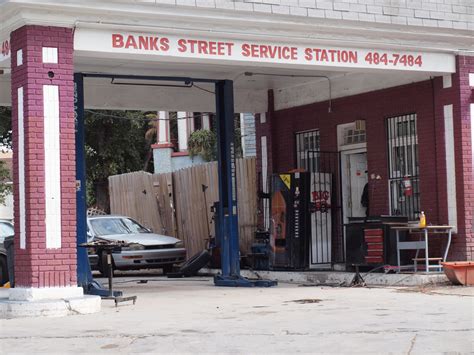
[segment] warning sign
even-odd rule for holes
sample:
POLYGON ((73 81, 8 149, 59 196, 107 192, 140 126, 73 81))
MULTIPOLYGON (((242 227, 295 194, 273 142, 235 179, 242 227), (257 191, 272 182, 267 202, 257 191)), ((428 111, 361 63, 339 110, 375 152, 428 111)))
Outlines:
POLYGON ((289 174, 280 174, 280 177, 283 182, 287 187, 289 189, 290 189, 291 183, 291 175, 289 174))

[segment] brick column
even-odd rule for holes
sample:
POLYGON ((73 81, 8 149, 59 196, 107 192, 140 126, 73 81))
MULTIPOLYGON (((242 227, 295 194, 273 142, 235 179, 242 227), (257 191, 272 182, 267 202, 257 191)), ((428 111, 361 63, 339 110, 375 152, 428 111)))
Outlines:
POLYGON ((76 211, 75 166, 74 99, 73 68, 73 29, 56 27, 24 26, 11 33, 12 101, 13 123, 15 228, 15 288, 39 288, 60 287, 72 289, 77 286, 76 263, 76 211))
POLYGON ((458 235, 453 239, 452 260, 474 260, 474 235, 473 231, 474 205, 473 153, 473 145, 471 131, 472 127, 470 107, 471 103, 474 103, 474 96, 473 87, 470 87, 469 80, 469 74, 474 72, 474 56, 457 56, 457 72, 453 77, 453 86, 457 92, 457 96, 453 104, 453 115, 454 147, 456 178, 456 195, 457 205, 458 235))

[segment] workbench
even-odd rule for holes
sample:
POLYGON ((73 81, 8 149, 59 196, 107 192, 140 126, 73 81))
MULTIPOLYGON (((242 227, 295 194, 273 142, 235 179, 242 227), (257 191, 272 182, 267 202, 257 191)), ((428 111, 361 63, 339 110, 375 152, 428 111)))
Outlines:
POLYGON ((432 225, 424 227, 406 225, 404 226, 393 226, 392 229, 396 231, 397 253, 397 261, 398 271, 399 273, 402 269, 411 268, 411 266, 404 265, 400 265, 400 252, 403 250, 416 250, 413 267, 414 271, 418 271, 418 261, 424 261, 425 269, 427 273, 432 269, 442 270, 441 262, 446 262, 447 257, 451 242, 453 226, 445 225, 432 225), (430 257, 429 252, 429 237, 433 235, 446 236, 448 239, 442 257, 430 257), (400 231, 407 232, 412 235, 419 235, 421 238, 417 241, 400 241, 400 231), (419 257, 419 251, 424 249, 425 253, 424 259, 419 257), (431 265, 429 261, 437 261, 437 265, 431 265))

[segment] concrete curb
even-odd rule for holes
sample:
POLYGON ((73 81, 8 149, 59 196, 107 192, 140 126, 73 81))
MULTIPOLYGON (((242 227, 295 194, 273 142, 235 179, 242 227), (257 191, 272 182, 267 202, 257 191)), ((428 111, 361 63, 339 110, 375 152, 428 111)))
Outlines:
MULTIPOLYGON (((355 274, 348 272, 326 271, 261 271, 241 270, 241 276, 253 279, 258 278, 274 280, 281 282, 287 283, 308 284, 334 286, 348 286, 351 282, 355 274)), ((414 286, 437 285, 444 284, 449 282, 444 273, 418 274, 394 274, 372 273, 368 274, 363 272, 361 274, 365 281, 367 286, 414 286)), ((219 269, 202 269, 201 272, 215 275, 221 272, 219 269)))
POLYGON ((99 296, 83 295, 85 296, 72 298, 51 300, 29 301, 14 301, 7 298, 0 299, 0 319, 6 319, 30 317, 37 317, 41 316, 46 317, 60 317, 77 314, 88 314, 100 312, 101 307, 101 299, 99 296))

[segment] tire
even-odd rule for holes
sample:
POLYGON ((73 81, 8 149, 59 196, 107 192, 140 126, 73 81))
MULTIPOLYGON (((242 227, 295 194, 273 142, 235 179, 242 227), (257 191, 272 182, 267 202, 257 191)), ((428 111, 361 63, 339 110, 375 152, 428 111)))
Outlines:
POLYGON ((2 286, 8 282, 9 280, 8 269, 7 260, 5 256, 1 255, 0 256, 0 286, 2 286))
POLYGON ((210 253, 206 250, 204 250, 190 258, 188 261, 183 264, 179 270, 179 274, 180 273, 185 276, 192 276, 196 275, 198 271, 202 268, 207 265, 211 258, 211 257, 210 253))
MULTIPOLYGON (((103 277, 109 277, 109 269, 107 263, 107 253, 105 252, 100 252, 99 254, 99 258, 98 269, 100 273, 103 277)), ((113 256, 111 254, 112 260, 112 277, 114 274, 114 270, 115 268, 113 260, 113 256)))

